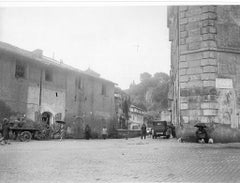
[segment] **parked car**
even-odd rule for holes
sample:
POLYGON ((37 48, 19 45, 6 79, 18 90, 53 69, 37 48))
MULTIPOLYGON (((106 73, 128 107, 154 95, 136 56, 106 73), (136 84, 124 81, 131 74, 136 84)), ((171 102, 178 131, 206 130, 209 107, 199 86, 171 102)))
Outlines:
POLYGON ((153 120, 152 122, 151 120, 152 126, 152 138, 155 138, 163 136, 163 137, 168 138, 171 136, 171 129, 169 126, 168 128, 167 121, 153 120))

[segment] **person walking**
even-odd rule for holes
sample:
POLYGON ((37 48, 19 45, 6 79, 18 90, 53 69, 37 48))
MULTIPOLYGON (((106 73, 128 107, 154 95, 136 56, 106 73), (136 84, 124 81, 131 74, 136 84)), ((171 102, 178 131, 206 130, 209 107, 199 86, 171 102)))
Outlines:
POLYGON ((102 130, 102 136, 104 140, 107 138, 107 128, 104 126, 102 130))
POLYGON ((91 130, 88 124, 87 124, 85 128, 85 137, 88 141, 90 138, 91 134, 91 130))
POLYGON ((144 122, 141 128, 141 139, 146 139, 146 126, 144 122))
POLYGON ((3 144, 10 144, 9 139, 10 125, 9 120, 6 118, 3 119, 2 131, 3 141, 2 139, 3 144))
POLYGON ((64 129, 64 125, 62 124, 60 124, 60 140, 61 142, 64 136, 65 130, 64 129))

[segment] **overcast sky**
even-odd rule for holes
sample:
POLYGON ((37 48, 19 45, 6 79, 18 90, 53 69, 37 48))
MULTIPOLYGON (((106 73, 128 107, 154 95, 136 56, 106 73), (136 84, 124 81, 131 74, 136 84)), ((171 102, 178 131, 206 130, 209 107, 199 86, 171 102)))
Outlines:
POLYGON ((147 72, 151 74, 158 72, 164 72, 169 74, 170 66, 170 43, 168 40, 167 15, 167 6, 109 6, 105 7, 101 6, 95 7, 6 7, 0 9, 0 20, 1 24, 0 33, 0 40, 30 51, 37 49, 42 49, 45 56, 53 57, 58 60, 62 59, 64 63, 71 65, 85 71, 89 67, 100 74, 104 78, 117 83, 123 89, 127 89, 132 81, 139 82, 140 73, 147 72))

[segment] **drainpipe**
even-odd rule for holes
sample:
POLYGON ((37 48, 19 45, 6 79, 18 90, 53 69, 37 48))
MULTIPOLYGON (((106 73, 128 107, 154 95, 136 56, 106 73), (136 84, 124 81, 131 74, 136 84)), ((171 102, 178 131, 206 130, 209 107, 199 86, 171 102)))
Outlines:
POLYGON ((42 101, 42 80, 43 70, 41 69, 40 77, 39 90, 39 112, 40 112, 42 101))

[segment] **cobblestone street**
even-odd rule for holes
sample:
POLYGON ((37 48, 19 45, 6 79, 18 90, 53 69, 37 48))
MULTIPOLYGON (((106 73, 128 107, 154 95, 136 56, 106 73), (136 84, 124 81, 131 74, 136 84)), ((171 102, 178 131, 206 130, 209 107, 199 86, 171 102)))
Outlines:
POLYGON ((73 140, 53 141, 33 141, 26 143, 14 142, 10 145, 0 146, 0 183, 13 182, 15 183, 20 182, 240 182, 240 158, 239 154, 240 148, 240 144, 207 144, 185 143, 179 143, 174 139, 154 139, 149 138, 142 140, 137 138, 127 140, 123 139, 93 140, 73 140))

